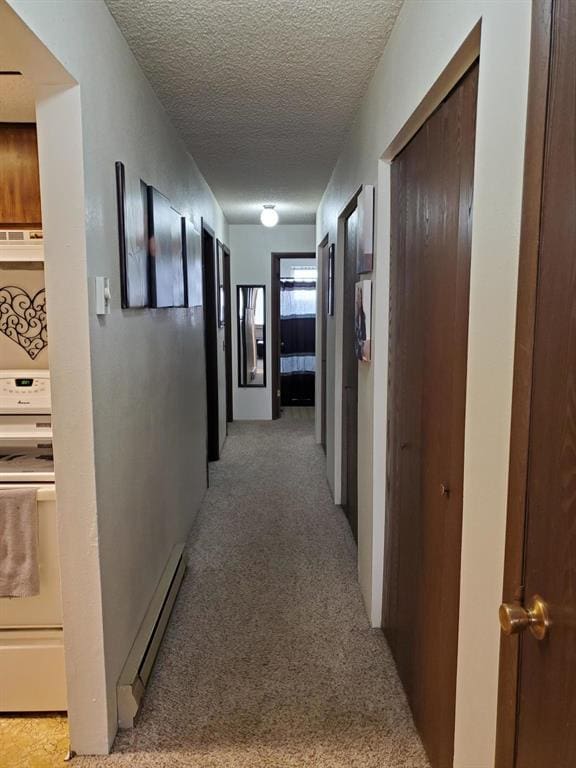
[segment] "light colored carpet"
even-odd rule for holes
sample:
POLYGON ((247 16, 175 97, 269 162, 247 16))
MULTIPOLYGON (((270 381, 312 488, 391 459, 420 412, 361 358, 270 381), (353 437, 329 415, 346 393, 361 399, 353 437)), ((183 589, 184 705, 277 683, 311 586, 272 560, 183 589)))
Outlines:
POLYGON ((308 420, 284 419, 266 423, 233 423, 220 463, 211 466, 211 485, 189 539, 189 567, 135 729, 119 734, 111 757, 74 759, 75 768, 138 766, 142 768, 302 768, 425 768, 428 764, 418 739, 382 633, 370 630, 357 583, 355 547, 343 512, 332 504, 324 475, 324 455, 313 439, 313 424, 308 420))
POLYGON ((315 408, 306 406, 283 406, 281 410, 281 419, 304 420, 311 422, 315 421, 314 420, 315 408))

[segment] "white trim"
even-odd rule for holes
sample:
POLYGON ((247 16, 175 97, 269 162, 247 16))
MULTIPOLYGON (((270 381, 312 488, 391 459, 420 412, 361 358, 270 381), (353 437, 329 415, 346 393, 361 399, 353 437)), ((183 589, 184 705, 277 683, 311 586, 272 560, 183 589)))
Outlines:
POLYGON ((184 555, 185 545, 179 544, 174 547, 152 598, 145 616, 140 626, 117 685, 118 711, 118 726, 123 729, 130 729, 134 727, 134 721, 142 702, 150 675, 160 647, 161 642, 185 574, 186 564, 184 555))
POLYGON ((343 324, 344 278, 344 254, 345 232, 345 220, 340 216, 338 220, 335 253, 334 276, 335 305, 334 312, 335 336, 334 426, 334 504, 339 505, 345 502, 344 480, 342 470, 343 452, 343 324))
POLYGON ((389 334, 389 286, 390 264, 390 164, 382 159, 378 161, 378 182, 375 206, 375 269, 373 275, 374 316, 373 329, 373 391, 380 395, 373 398, 373 421, 376 426, 373 432, 373 455, 372 546, 370 620, 372 627, 381 627, 382 621, 384 570, 387 462, 388 365, 389 359, 389 347, 387 342, 389 334))

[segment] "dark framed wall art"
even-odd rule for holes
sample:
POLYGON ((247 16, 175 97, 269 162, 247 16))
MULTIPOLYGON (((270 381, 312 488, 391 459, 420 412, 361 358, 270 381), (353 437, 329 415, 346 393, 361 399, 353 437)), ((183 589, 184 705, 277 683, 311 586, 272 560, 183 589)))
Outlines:
POLYGON ((148 186, 148 226, 149 242, 151 306, 157 308, 166 308, 184 305, 184 274, 182 250, 181 217, 172 208, 168 199, 153 187, 148 186))
POLYGON ((181 219, 184 267, 185 307, 197 307, 202 306, 203 300, 201 238, 200 232, 196 230, 192 222, 184 217, 181 219))
POLYGON ((328 316, 334 316, 335 273, 335 245, 331 244, 329 247, 328 256, 328 316))
POLYGON ((150 299, 148 259, 148 208, 147 185, 138 177, 127 174, 123 162, 116 162, 116 181, 120 266, 121 288, 121 308, 140 308, 149 306, 150 299))
POLYGON ((184 257, 184 243, 182 235, 182 215, 172 208, 172 267, 174 279, 173 280, 173 307, 181 307, 185 306, 185 283, 184 270, 185 266, 184 257))
POLYGON ((224 257, 223 246, 220 240, 217 240, 217 275, 218 297, 218 326, 222 328, 225 324, 225 315, 226 311, 225 302, 224 271, 224 257))

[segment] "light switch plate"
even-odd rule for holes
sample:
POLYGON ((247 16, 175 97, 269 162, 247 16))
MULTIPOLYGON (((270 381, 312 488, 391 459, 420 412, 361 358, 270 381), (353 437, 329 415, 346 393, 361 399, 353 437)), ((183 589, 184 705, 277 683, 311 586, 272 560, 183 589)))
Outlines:
POLYGON ((95 279, 95 293, 96 315, 105 315, 110 314, 111 308, 111 302, 110 279, 104 276, 97 276, 95 279))

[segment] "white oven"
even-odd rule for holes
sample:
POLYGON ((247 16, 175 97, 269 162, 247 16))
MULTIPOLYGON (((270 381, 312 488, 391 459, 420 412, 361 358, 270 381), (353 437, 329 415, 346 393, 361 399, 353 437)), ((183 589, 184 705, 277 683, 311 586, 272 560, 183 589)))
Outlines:
POLYGON ((66 697, 56 498, 52 443, 50 380, 48 371, 0 371, 0 488, 26 487, 35 489, 38 509, 40 592, 37 596, 25 598, 0 598, 0 711, 62 711, 66 709, 66 697))

